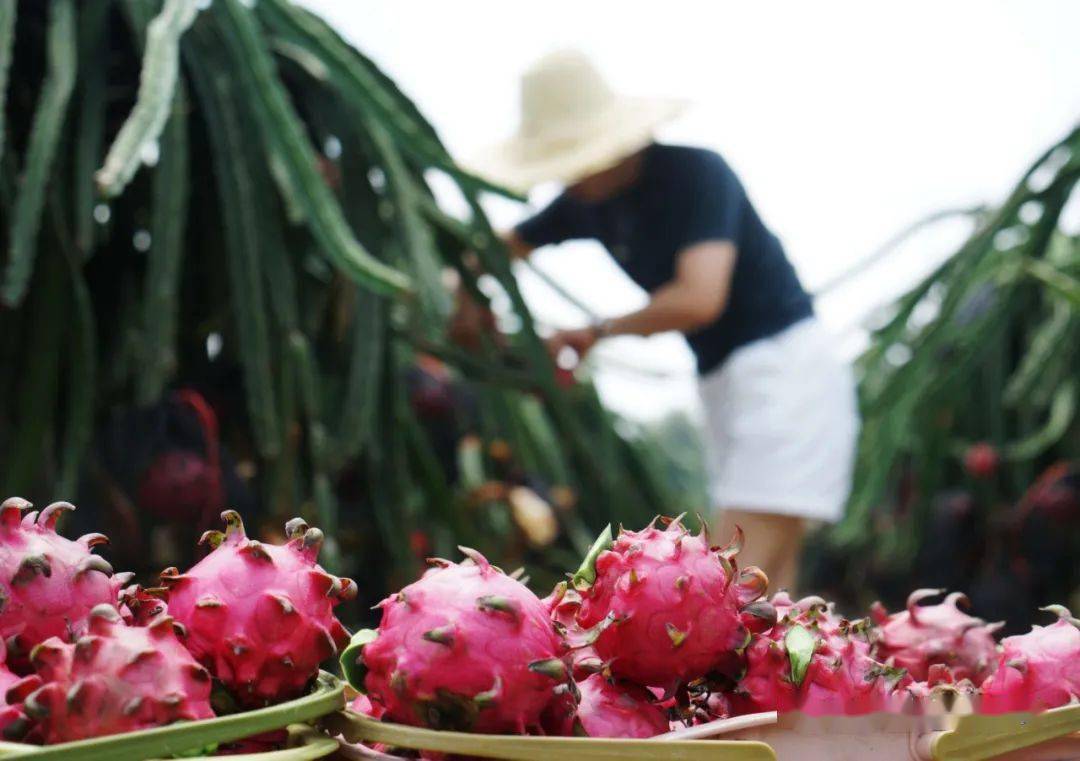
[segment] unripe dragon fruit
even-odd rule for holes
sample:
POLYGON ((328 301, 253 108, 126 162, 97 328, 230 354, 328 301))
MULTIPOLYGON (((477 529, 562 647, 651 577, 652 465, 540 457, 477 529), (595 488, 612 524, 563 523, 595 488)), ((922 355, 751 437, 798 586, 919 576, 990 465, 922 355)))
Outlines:
POLYGON ((1080 620, 1072 617, 1069 611, 1061 606, 1051 606, 1043 609, 1059 615, 1059 620, 1048 626, 1036 626, 1027 634, 1008 637, 1003 640, 996 671, 982 683, 981 710, 988 713, 1001 713, 1013 711, 1043 710, 1063 705, 1080 698, 1080 620))
POLYGON ((613 683, 600 674, 594 674, 577 684, 580 695, 576 716, 577 721, 585 735, 593 737, 630 738, 648 738, 669 731, 669 721, 665 712, 652 699, 652 695, 646 688, 626 683, 613 683))
POLYGON ((315 563, 324 536, 297 517, 285 525, 289 541, 284 545, 269 545, 246 537, 240 516, 234 511, 223 512, 227 532, 207 532, 201 540, 214 550, 183 575, 171 567, 161 574, 169 613, 187 629, 186 645, 193 655, 245 706, 257 706, 297 697, 316 675, 321 662, 333 656, 348 642, 348 634, 333 613, 333 607, 343 600, 355 598, 357 590, 353 581, 332 576, 315 563))
POLYGON ((849 623, 840 619, 817 597, 791 604, 786 597, 773 600, 777 610, 783 612, 782 618, 767 631, 755 636, 746 651, 746 671, 728 698, 731 713, 737 715, 767 711, 801 711, 814 715, 858 715, 897 708, 903 697, 898 690, 910 681, 902 670, 890 668, 872 659, 862 631, 867 625, 859 622, 849 623))
POLYGON ((26 713, 35 723, 32 737, 50 744, 144 729, 183 720, 199 720, 213 717, 209 701, 211 686, 210 674, 194 660, 177 638, 174 621, 166 615, 157 616, 147 627, 127 627, 114 607, 104 603, 90 611, 88 632, 71 644, 54 637, 36 646, 30 656, 37 675, 29 676, 8 690, 8 699, 22 699, 26 713))
POLYGON ((11 498, 0 504, 0 636, 7 641, 8 665, 18 673, 29 673, 28 655, 32 647, 55 635, 68 643, 84 633, 89 612, 98 604, 116 605, 119 590, 130 580, 132 574, 115 574, 106 560, 91 553, 94 547, 108 542, 102 534, 87 534, 72 542, 56 533, 56 524, 62 513, 75 509, 69 503, 59 502, 47 506, 39 514, 35 511, 24 513, 31 503, 19 498, 11 498))
MULTIPOLYGON (((434 728, 497 733, 522 733, 540 728, 542 714, 557 693, 572 689, 567 664, 561 659, 565 648, 549 617, 547 607, 525 585, 496 568, 475 550, 460 548, 468 559, 458 565, 441 559, 417 581, 381 602, 382 618, 377 633, 359 633, 353 643, 362 638, 363 685, 376 709, 383 709, 391 721, 434 728)), ((348 675, 353 667, 351 650, 342 661, 348 675)))
POLYGON ((872 607, 872 616, 878 627, 874 651, 877 659, 904 669, 917 681, 927 680, 929 666, 940 663, 951 669, 956 680, 982 680, 989 672, 996 657, 997 647, 993 634, 1003 625, 986 623, 963 612, 959 606, 967 606, 967 598, 959 592, 950 593, 939 605, 920 606, 921 600, 941 594, 943 590, 922 589, 912 592, 907 601, 906 610, 890 615, 879 602, 872 607))
POLYGON ((750 628, 761 628, 761 614, 771 615, 771 605, 747 607, 763 594, 768 580, 761 570, 751 566, 738 573, 734 559, 742 544, 741 530, 726 548, 710 548, 706 534, 692 535, 675 519, 662 531, 653 523, 640 532, 622 531, 612 543, 609 529, 598 540, 572 581, 583 599, 576 619, 582 628, 594 632, 596 653, 609 665, 612 676, 646 686, 660 686, 671 692, 675 687, 714 671, 733 672, 738 670, 737 652, 748 644, 750 628))

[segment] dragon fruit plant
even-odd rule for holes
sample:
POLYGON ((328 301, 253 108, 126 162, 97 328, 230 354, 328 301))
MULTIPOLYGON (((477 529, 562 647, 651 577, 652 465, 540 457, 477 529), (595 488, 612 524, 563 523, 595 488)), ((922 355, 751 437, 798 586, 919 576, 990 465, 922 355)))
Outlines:
POLYGON ((353 580, 331 576, 315 563, 324 538, 322 532, 297 518, 286 523, 287 544, 269 545, 246 537, 240 516, 234 511, 223 512, 226 532, 208 531, 199 542, 209 544, 214 550, 184 574, 171 567, 161 573, 169 613, 187 629, 187 649, 224 685, 243 707, 260 706, 299 696, 316 675, 321 662, 337 654, 350 637, 333 612, 334 605, 355 597, 357 590, 353 580))
POLYGON ((610 528, 601 535, 572 581, 581 598, 576 623, 594 637, 593 646, 614 677, 644 686, 660 686, 671 692, 678 686, 715 671, 733 674, 738 672, 738 652, 748 644, 751 630, 767 625, 760 617, 772 615, 770 606, 749 606, 765 592, 768 577, 756 566, 739 571, 734 560, 743 543, 740 531, 726 548, 710 547, 706 532, 694 536, 676 519, 660 530, 654 522, 640 532, 622 530, 612 542, 610 528))
POLYGON ((906 610, 890 615, 880 603, 873 604, 871 615, 878 628, 875 639, 874 654, 877 659, 904 669, 917 681, 926 681, 931 665, 942 664, 952 670, 955 679, 980 681, 988 675, 997 657, 997 644, 993 635, 1003 624, 989 624, 964 612, 960 607, 968 605, 967 598, 959 592, 950 593, 941 604, 933 605, 920 605, 923 600, 940 594, 945 590, 919 589, 908 596, 906 610))
POLYGON ((872 659, 865 633, 868 622, 849 622, 835 615, 830 606, 819 598, 808 598, 794 603, 785 595, 778 595, 772 600, 780 618, 774 626, 755 636, 745 652, 746 669, 736 688, 726 697, 730 712, 735 715, 765 711, 800 711, 814 715, 858 715, 898 708, 904 696, 902 689, 910 680, 903 670, 891 668, 872 659))
POLYGON ((87 633, 71 644, 56 636, 36 646, 30 658, 37 673, 13 685, 7 692, 8 702, 22 702, 25 713, 35 722, 30 737, 50 744, 138 730, 180 721, 212 718, 210 703, 211 679, 209 673, 199 665, 178 639, 173 621, 167 614, 156 617, 145 627, 127 626, 113 605, 100 604, 90 612, 87 633))
POLYGON ((377 632, 361 632, 343 658, 343 668, 355 686, 365 688, 375 711, 384 711, 387 720, 431 728, 496 733, 523 733, 540 730, 546 707, 573 690, 564 658, 565 646, 549 616, 548 607, 521 582, 505 574, 473 549, 460 548, 467 558, 461 564, 439 559, 420 579, 378 604, 383 614, 377 632))
POLYGON ((1013 711, 1043 710, 1063 705, 1080 698, 1080 622, 1063 606, 1049 606, 1043 610, 1057 614, 1059 620, 1048 626, 1036 626, 1027 634, 1008 637, 1003 640, 995 672, 982 683, 981 710, 988 713, 1001 713, 1013 711))
POLYGON ((94 547, 108 542, 102 534, 87 534, 72 542, 56 533, 56 526, 61 514, 75 508, 64 501, 51 504, 39 512, 26 510, 32 506, 25 500, 15 497, 0 503, 0 635, 7 643, 7 665, 18 674, 27 674, 30 666, 27 657, 33 647, 53 636, 70 643, 85 632, 89 613, 99 604, 116 606, 119 591, 132 578, 131 574, 113 574, 113 569, 105 559, 92 553, 94 547))
POLYGON ((653 695, 645 688, 633 684, 612 682, 600 674, 594 674, 577 684, 580 697, 576 713, 576 721, 582 733, 590 737, 633 738, 648 738, 667 732, 670 727, 667 714, 653 699, 653 695))

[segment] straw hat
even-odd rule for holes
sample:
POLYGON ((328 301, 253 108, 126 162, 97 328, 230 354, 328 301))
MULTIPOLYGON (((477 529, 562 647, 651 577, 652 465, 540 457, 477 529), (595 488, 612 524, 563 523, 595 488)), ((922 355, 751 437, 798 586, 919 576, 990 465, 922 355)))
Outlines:
POLYGON ((609 87, 588 57, 579 51, 565 50, 546 55, 522 76, 520 96, 520 124, 516 134, 466 163, 477 173, 514 189, 525 190, 541 182, 555 181, 568 185, 585 176, 612 166, 652 142, 655 128, 676 116, 685 107, 685 102, 673 99, 632 97, 616 93, 609 87))

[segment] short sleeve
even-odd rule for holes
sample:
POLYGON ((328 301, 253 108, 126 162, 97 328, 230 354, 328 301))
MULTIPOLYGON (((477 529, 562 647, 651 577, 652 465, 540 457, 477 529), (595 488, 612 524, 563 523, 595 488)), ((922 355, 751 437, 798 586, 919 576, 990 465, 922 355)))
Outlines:
POLYGON ((531 246, 536 247, 561 243, 568 240, 594 237, 586 210, 565 194, 560 195, 545 208, 532 217, 518 224, 515 229, 519 237, 531 246))
POLYGON ((734 172, 718 154, 704 154, 701 159, 686 169, 682 191, 687 201, 683 223, 680 232, 680 248, 707 241, 739 241, 741 224, 745 209, 746 197, 744 189, 734 172))

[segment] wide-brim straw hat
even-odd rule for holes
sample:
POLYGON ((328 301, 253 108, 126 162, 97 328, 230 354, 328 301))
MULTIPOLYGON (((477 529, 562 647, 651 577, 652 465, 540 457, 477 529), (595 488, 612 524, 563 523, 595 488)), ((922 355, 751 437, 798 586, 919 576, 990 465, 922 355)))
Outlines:
POLYGON ((466 161, 466 166, 477 174, 515 190, 525 191, 540 183, 554 181, 567 185, 596 172, 609 168, 652 142, 656 128, 677 116, 687 105, 686 101, 670 98, 632 97, 615 92, 606 82, 588 57, 579 51, 565 50, 546 55, 522 76, 520 96, 520 126, 514 135, 466 161))

